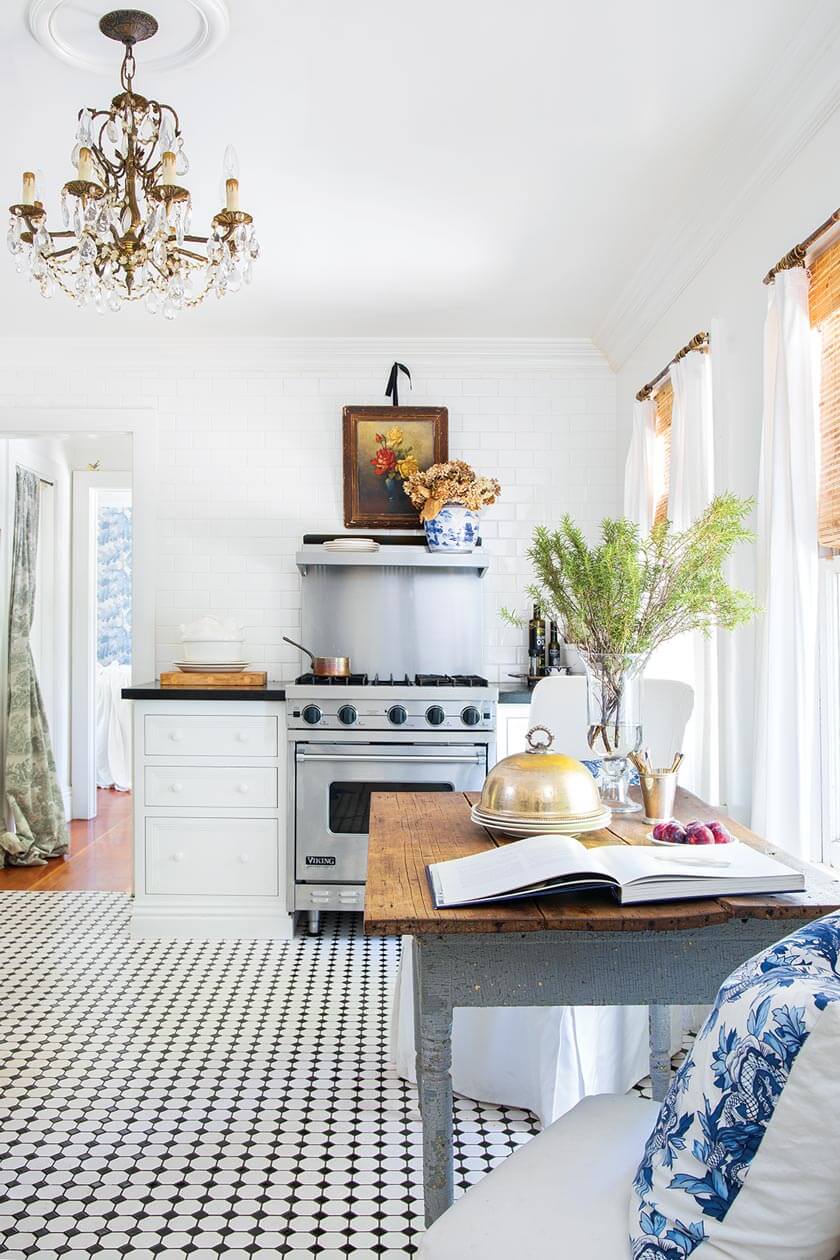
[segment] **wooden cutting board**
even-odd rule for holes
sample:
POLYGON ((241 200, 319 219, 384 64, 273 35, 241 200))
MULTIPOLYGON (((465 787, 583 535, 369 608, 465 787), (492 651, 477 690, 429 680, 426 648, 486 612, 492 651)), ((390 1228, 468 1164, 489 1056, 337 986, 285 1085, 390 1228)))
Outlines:
POLYGON ((246 688, 265 687, 267 683, 267 671, 215 672, 192 672, 179 670, 160 672, 160 687, 185 688, 205 688, 209 687, 246 688))

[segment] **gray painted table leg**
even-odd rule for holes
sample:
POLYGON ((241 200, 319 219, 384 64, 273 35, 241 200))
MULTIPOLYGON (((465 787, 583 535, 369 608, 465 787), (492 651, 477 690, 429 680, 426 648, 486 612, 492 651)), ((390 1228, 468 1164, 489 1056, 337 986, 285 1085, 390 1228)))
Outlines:
POLYGON ((426 1226, 430 1226, 452 1203, 454 1191, 453 1119, 453 1100, 451 1072, 452 1007, 442 977, 435 977, 424 964, 422 943, 415 939, 414 958, 415 1030, 419 1103, 423 1132, 423 1164, 426 1226))
POLYGON ((671 1031, 670 1006, 652 1005, 649 1008, 649 1028, 650 1070, 652 1098, 656 1101, 662 1101, 666 1095, 671 1081, 671 1062, 670 1049, 671 1031))

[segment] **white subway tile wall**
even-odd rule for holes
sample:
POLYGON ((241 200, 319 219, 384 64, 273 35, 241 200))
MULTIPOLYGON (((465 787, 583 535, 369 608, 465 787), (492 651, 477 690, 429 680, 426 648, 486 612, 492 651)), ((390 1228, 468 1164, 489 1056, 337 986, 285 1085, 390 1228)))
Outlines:
MULTIPOLYGON (((81 373, 70 346, 49 345, 49 373, 32 366, 32 344, 20 355, 9 344, 0 352, 3 374, 0 407, 154 406, 158 415, 159 451, 156 662, 159 672, 178 655, 177 626, 197 615, 239 616, 247 623, 248 659, 277 679, 293 674, 299 658, 280 638, 300 629, 300 579, 293 561, 302 533, 343 529, 341 412, 344 404, 381 404, 392 354, 375 355, 348 342, 336 342, 332 368, 329 351, 296 357, 265 343, 244 354, 223 342, 198 349, 186 341, 178 351, 140 347, 132 360, 123 343, 110 362, 106 340, 85 343, 96 359, 81 373)), ((493 562, 484 582, 488 677, 500 681, 526 665, 525 633, 505 626, 498 615, 503 604, 526 611, 530 567, 526 556, 534 524, 556 522, 567 510, 592 534, 602 517, 620 510, 614 373, 588 343, 541 343, 532 363, 515 342, 482 349, 480 373, 456 349, 423 353, 419 370, 401 342, 394 351, 413 368, 413 390, 401 389, 401 402, 449 407, 449 455, 469 460, 481 473, 498 476, 504 489, 500 500, 484 514, 482 533, 493 562)))

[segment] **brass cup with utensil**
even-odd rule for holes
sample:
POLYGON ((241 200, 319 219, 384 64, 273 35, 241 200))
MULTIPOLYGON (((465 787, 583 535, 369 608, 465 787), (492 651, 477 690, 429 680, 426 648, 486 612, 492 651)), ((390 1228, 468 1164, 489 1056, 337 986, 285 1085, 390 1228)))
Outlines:
POLYGON ((648 751, 644 751, 641 755, 636 753, 628 754, 638 773, 643 801, 644 814, 643 821, 653 824, 669 821, 674 818, 674 808, 679 768, 683 758, 683 753, 676 753, 670 768, 654 768, 651 764, 648 751))

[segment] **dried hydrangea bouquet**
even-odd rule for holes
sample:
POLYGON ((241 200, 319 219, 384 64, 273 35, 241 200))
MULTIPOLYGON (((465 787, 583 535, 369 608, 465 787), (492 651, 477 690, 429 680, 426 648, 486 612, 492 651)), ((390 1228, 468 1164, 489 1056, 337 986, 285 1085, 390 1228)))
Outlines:
POLYGON ((460 459, 436 464, 427 469, 413 473, 404 480, 404 490, 419 513, 425 530, 430 551, 469 552, 473 550, 479 538, 480 511, 494 502, 501 492, 500 482, 492 478, 478 476, 470 465, 460 459))

